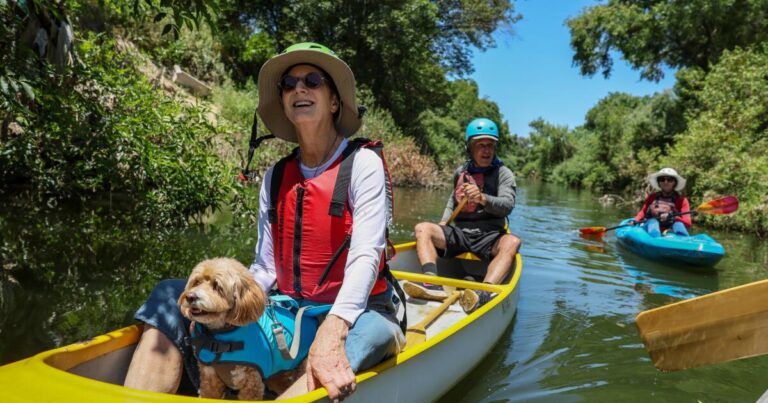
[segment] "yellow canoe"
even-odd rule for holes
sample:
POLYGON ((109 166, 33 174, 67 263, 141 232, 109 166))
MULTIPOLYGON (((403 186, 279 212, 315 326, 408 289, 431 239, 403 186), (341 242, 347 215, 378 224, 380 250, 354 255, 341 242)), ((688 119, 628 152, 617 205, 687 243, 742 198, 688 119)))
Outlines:
MULTIPOLYGON (((494 299, 470 315, 465 314, 458 304, 452 306, 427 328, 427 341, 408 346, 398 355, 357 376, 357 391, 346 401, 385 402, 427 402, 439 398, 476 366, 497 342, 514 317, 519 297, 519 281, 522 269, 522 260, 518 254, 515 263, 515 270, 508 283, 501 285, 493 285, 471 282, 444 277, 461 273, 460 269, 478 273, 484 270, 484 263, 471 257, 462 259, 440 260, 438 266, 440 277, 421 275, 414 242, 396 245, 397 254, 390 265, 396 278, 401 281, 423 281, 450 286, 490 291, 499 293, 494 299), (457 351, 462 357, 457 361, 457 351)), ((0 367, 0 394, 3 402, 198 402, 215 400, 148 392, 127 388, 122 385, 132 354, 141 333, 140 326, 134 325, 81 342, 40 353, 32 357, 0 367)), ((416 324, 440 303, 408 298, 408 324, 416 324)), ((326 390, 322 388, 288 401, 299 402, 327 400, 326 390)))

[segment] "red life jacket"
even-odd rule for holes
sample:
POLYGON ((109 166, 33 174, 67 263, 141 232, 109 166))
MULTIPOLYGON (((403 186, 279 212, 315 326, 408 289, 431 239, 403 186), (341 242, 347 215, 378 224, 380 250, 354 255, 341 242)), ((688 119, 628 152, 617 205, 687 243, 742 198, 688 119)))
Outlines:
MULTIPOLYGON (((381 142, 351 140, 341 155, 330 167, 317 177, 307 180, 302 176, 297 157, 298 149, 278 162, 273 170, 270 192, 269 218, 272 232, 278 289, 282 293, 297 299, 306 299, 318 302, 334 302, 342 284, 352 232, 352 217, 347 200, 352 168, 356 151, 363 147, 374 149, 380 157, 381 142)), ((385 250, 380 260, 378 277, 371 291, 372 296, 387 290, 387 258, 385 250)), ((392 196, 391 181, 386 171, 388 207, 392 208, 392 196)))
POLYGON ((665 197, 661 192, 657 192, 655 198, 652 203, 648 206, 648 210, 647 215, 651 217, 657 218, 661 216, 661 214, 668 213, 672 213, 676 212, 677 195, 674 193, 665 197))

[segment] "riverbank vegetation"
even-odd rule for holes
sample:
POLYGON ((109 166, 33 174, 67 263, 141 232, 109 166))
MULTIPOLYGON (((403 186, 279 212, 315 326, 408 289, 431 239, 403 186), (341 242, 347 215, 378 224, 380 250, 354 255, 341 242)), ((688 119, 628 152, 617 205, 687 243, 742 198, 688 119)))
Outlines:
MULTIPOLYGON (((360 136, 385 140, 393 178, 399 185, 434 186, 444 184, 446 175, 464 157, 462 127, 478 113, 502 121, 496 103, 480 98, 475 83, 464 78, 472 71, 470 47, 482 50, 494 45, 492 34, 499 29, 509 29, 518 18, 510 2, 433 2, 424 0, 384 1, 362 5, 355 1, 329 1, 259 2, 232 0, 177 1, 165 2, 131 0, 25 1, 1 0, 0 5, 0 193, 25 193, 44 206, 72 200, 120 199, 154 225, 198 220, 225 205, 244 215, 255 210, 255 192, 241 192, 243 185, 234 179, 245 162, 257 98, 254 80, 263 62, 292 43, 309 40, 329 45, 355 70, 360 100, 369 108, 360 136), (211 95, 194 97, 169 79, 177 64, 211 88, 211 95)), ((257 177, 294 146, 273 139, 258 149, 251 165, 257 177)), ((266 129, 259 123, 258 132, 266 135, 266 129)))
MULTIPOLYGON (((464 160, 463 128, 474 116, 487 116, 501 124, 500 156, 518 175, 641 199, 646 189, 645 176, 663 166, 674 166, 690 181, 686 191, 693 204, 725 194, 735 194, 743 201, 738 215, 699 218, 715 226, 768 234, 766 142, 768 138, 768 85, 768 0, 609 1, 593 5, 568 21, 575 64, 584 75, 611 75, 614 57, 626 59, 644 80, 660 80, 667 67, 676 70, 675 86, 648 97, 612 92, 590 109, 582 126, 571 128, 553 125, 544 118, 530 123, 530 133, 510 133, 495 102, 481 97, 476 83, 469 79, 472 52, 494 47, 494 33, 511 29, 520 18, 511 2, 400 0, 361 3, 353 0, 272 2, 229 0, 174 1, 114 0, 24 1, 0 0, 0 195, 24 193, 43 206, 72 200, 118 200, 153 224, 182 223, 200 219, 225 206, 246 218, 253 221, 257 196, 234 178, 244 165, 258 97, 254 80, 263 62, 292 43, 310 40, 330 45, 356 72, 359 99, 369 108, 360 136, 384 140, 394 181, 402 186, 442 186, 455 166, 464 160), (177 64, 211 88, 209 95, 195 96, 170 80, 177 64)), ((251 165, 259 179, 267 168, 294 146, 274 139, 259 147, 251 165)), ((265 126, 258 124, 258 134, 266 134, 265 126)))
POLYGON ((558 127, 541 120, 532 123, 527 146, 521 149, 521 174, 602 192, 616 191, 642 198, 646 188, 645 176, 664 166, 674 167, 689 180, 685 191, 694 205, 719 196, 734 194, 741 200, 739 213, 728 216, 699 217, 712 225, 768 235, 768 98, 768 0, 675 1, 655 0, 640 3, 628 0, 610 0, 604 4, 592 6, 568 21, 575 63, 584 75, 611 74, 614 56, 618 54, 635 68, 643 79, 657 80, 663 76, 665 66, 677 69, 675 86, 664 92, 641 97, 620 93, 609 94, 588 111, 584 125, 574 128, 558 127))

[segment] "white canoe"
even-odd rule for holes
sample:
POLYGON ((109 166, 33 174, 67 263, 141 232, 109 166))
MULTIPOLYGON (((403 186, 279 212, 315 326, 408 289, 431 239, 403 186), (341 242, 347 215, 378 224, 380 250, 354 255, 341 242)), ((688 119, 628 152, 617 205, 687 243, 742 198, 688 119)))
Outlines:
MULTIPOLYGON (((452 306, 427 328, 427 340, 419 344, 406 346, 405 350, 396 356, 357 376, 357 390, 346 402, 428 402, 439 398, 476 366, 497 342, 514 317, 519 297, 518 285, 522 269, 522 261, 519 255, 515 261, 515 269, 508 283, 497 286, 442 277, 446 275, 458 276, 461 268, 471 272, 480 272, 485 268, 479 260, 465 259, 440 260, 438 266, 441 277, 426 278, 420 271, 414 242, 396 245, 397 254, 390 265, 396 278, 402 281, 424 281, 456 287, 491 291, 499 294, 494 299, 470 315, 466 315, 457 304, 452 306), (461 363, 457 366, 457 353, 461 363)), ((140 391, 121 386, 141 331, 139 327, 134 325, 82 342, 43 352, 29 358, 0 367, 0 394, 3 402, 184 402, 190 403, 215 400, 140 391)), ((440 303, 408 298, 408 324, 418 323, 440 303)), ((301 402, 327 400, 327 393, 322 388, 288 401, 301 402)))

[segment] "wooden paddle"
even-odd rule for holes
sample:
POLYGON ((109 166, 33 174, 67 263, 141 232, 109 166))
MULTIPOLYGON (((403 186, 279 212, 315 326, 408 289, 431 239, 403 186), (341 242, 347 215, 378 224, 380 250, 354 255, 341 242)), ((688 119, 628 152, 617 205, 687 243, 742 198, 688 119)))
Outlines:
POLYGON ((406 348, 410 347, 423 342, 426 340, 426 328, 448 309, 448 307, 458 300, 461 296, 461 292, 455 291, 436 308, 431 312, 422 320, 418 323, 408 328, 406 332, 406 348))
POLYGON ((445 224, 447 225, 451 223, 456 217, 460 212, 466 204, 468 200, 468 196, 464 196, 460 201, 458 205, 453 211, 451 215, 445 224))
MULTIPOLYGON (((734 196, 727 196, 725 197, 705 202, 701 204, 694 210, 686 212, 672 214, 673 217, 689 214, 699 214, 720 215, 729 214, 737 210, 739 204, 738 199, 734 196)), ((582 235, 601 235, 610 230, 626 227, 639 224, 645 221, 645 220, 631 224, 626 224, 605 228, 607 227, 588 227, 580 228, 579 231, 582 235)))
POLYGON ((643 312, 635 318, 642 340, 655 366, 662 371, 673 371, 755 356, 768 353, 768 280, 763 280, 705 295, 643 312))

